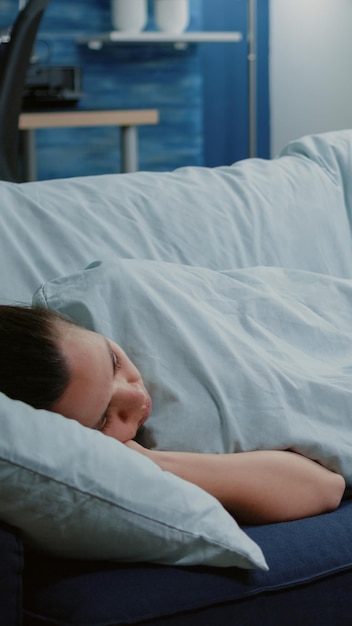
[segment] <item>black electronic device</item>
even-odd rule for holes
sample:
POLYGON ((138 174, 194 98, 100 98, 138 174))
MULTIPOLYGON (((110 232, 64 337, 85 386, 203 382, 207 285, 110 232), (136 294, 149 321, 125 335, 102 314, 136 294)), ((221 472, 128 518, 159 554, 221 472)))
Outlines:
POLYGON ((22 106, 22 110, 45 109, 68 107, 75 105, 80 99, 84 95, 82 91, 82 72, 80 66, 56 66, 40 65, 34 64, 29 66, 26 77, 23 95, 22 106))

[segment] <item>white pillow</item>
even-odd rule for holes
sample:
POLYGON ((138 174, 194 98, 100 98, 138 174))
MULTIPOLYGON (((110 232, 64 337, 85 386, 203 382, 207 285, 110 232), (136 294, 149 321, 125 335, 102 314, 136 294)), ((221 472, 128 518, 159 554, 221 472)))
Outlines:
POLYGON ((223 567, 230 566, 267 569, 260 549, 238 526, 234 520, 216 500, 199 488, 162 470, 150 460, 113 439, 54 413, 35 410, 23 403, 14 401, 0 393, 0 483, 1 519, 20 528, 29 545, 60 557, 87 559, 106 559, 112 561, 149 561, 158 563, 184 565, 204 564, 223 567))

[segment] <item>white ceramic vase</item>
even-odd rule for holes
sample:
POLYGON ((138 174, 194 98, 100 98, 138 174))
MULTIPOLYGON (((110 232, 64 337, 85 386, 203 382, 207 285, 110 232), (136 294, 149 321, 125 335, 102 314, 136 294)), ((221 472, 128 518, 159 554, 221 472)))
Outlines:
POLYGON ((112 25, 115 29, 132 33, 136 33, 142 31, 146 25, 148 17, 147 0, 111 0, 112 25))
POLYGON ((154 0, 154 19, 157 28, 162 31, 175 34, 183 32, 188 26, 190 17, 189 14, 189 0, 154 0))

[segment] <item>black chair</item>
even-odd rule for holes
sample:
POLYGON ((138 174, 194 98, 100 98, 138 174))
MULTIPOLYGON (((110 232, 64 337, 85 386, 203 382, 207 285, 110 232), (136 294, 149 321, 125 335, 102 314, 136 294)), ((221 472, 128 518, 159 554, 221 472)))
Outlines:
POLYGON ((0 75, 0 179, 14 182, 19 182, 19 116, 21 111, 23 90, 34 43, 40 22, 50 0, 29 0, 27 4, 19 13, 11 31, 9 43, 4 44, 4 51, 1 56, 0 75))

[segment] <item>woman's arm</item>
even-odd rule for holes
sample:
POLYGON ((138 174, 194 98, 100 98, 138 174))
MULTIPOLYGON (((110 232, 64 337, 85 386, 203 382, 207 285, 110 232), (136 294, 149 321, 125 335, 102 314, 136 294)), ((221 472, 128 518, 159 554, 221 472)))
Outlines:
POLYGON ((128 446, 148 456, 163 469, 197 485, 217 498, 229 512, 233 514, 240 523, 257 524, 292 520, 331 511, 339 506, 346 485, 343 477, 300 455, 289 451, 259 451, 230 454, 208 454, 152 451, 143 448, 134 442, 126 442, 128 446))

